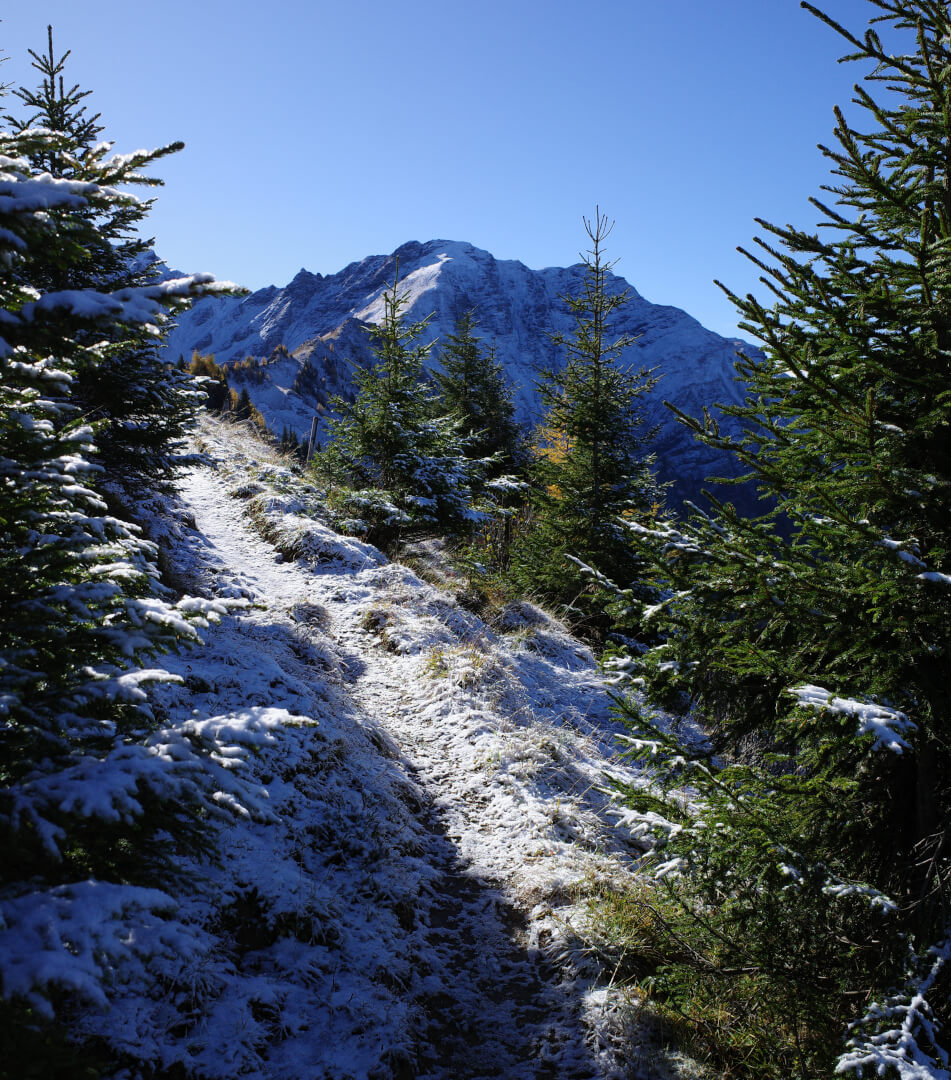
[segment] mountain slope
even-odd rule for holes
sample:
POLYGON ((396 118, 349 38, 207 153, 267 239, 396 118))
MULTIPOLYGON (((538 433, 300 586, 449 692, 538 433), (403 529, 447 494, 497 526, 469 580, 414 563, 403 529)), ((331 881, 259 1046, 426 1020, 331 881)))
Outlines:
MULTIPOLYGON (((540 416, 534 383, 540 370, 560 364, 561 357, 548 336, 553 331, 571 332, 573 322, 561 297, 579 292, 583 269, 581 265, 533 270, 516 261, 501 260, 465 242, 435 240, 424 243, 409 242, 387 256, 371 256, 327 277, 301 270, 285 288, 268 287, 245 297, 196 304, 169 337, 169 354, 189 356, 193 349, 214 354, 219 364, 231 364, 252 356, 266 360, 247 385, 252 399, 274 430, 288 426, 305 435, 315 412, 323 414, 329 396, 351 391, 350 364, 370 361, 365 325, 379 323, 383 315, 382 294, 399 272, 401 289, 408 294, 407 317, 417 321, 431 316, 423 338, 434 341, 452 332, 457 317, 473 308, 484 343, 494 345, 512 384, 520 422, 532 425, 540 416), (291 355, 273 353, 283 345, 291 355)), ((634 367, 655 368, 661 380, 648 401, 649 420, 660 428, 655 445, 662 479, 675 483, 675 500, 694 493, 706 475, 733 471, 731 462, 695 442, 662 404, 668 399, 690 415, 699 415, 706 404, 737 402, 740 397, 732 366, 737 348, 750 351, 752 347, 714 334, 680 309, 649 303, 621 278, 611 276, 611 289, 629 289, 630 301, 618 312, 613 331, 639 337, 624 359, 634 367)))
POLYGON ((609 777, 644 786, 648 780, 618 755, 608 682, 585 647, 527 602, 510 605, 491 626, 371 546, 333 533, 321 520, 321 504, 277 456, 236 426, 207 421, 199 445, 205 461, 186 478, 176 514, 159 501, 151 525, 179 582, 219 598, 245 597, 251 603, 207 632, 204 643, 167 659, 182 682, 165 686, 158 702, 169 729, 207 722, 231 734, 254 723, 263 731, 253 754, 228 758, 270 812, 208 821, 205 854, 171 851, 166 934, 189 945, 157 968, 123 973, 108 990, 110 1007, 84 1009, 73 1029, 128 1056, 120 1076, 161 1073, 216 1080, 246 1075, 268 1080, 392 1080, 409 1075, 424 1080, 616 1080, 681 1075, 654 1040, 649 1009, 631 1008, 589 947, 591 896, 629 882, 644 848, 644 818, 616 803, 605 787, 609 777))

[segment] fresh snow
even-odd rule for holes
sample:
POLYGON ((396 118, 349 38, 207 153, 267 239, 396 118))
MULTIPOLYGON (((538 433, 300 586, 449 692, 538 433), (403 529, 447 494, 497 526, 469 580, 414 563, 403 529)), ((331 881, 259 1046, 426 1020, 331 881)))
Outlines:
POLYGON ((200 445, 208 463, 186 477, 181 506, 154 505, 153 533, 165 549, 173 578, 186 591, 247 605, 204 632, 205 643, 167 661, 181 681, 156 690, 163 731, 213 744, 219 774, 239 770, 241 791, 221 781, 222 819, 210 819, 193 855, 177 855, 161 891, 126 901, 176 912, 144 935, 150 961, 116 965, 109 1009, 89 1008, 75 1019, 77 1034, 104 1037, 136 1063, 116 1072, 112 1080, 143 1080, 152 1064, 210 1080, 246 1076, 279 1080, 408 1077, 578 1080, 679 1075, 677 1063, 653 1044, 647 1011, 605 982, 590 945, 588 901, 601 887, 625 884, 647 844, 638 816, 620 810, 605 789, 610 775, 640 785, 642 776, 617 756, 607 683, 588 651, 551 618, 527 603, 512 605, 490 626, 458 604, 452 591, 437 588, 361 541, 335 535, 322 520, 319 502, 279 459, 238 428, 207 422, 200 445), (159 946, 178 935, 180 953, 159 946))
POLYGON ((951 585, 951 575, 933 571, 930 571, 917 575, 919 580, 947 585, 951 585))
POLYGON ((797 698, 800 707, 852 716, 858 720, 858 732, 859 736, 872 735, 876 738, 871 748, 875 751, 885 748, 899 754, 911 747, 900 732, 916 731, 917 725, 903 712, 882 704, 840 698, 823 688, 811 684, 789 689, 790 693, 797 698))
POLYGON ((920 970, 912 974, 903 990, 881 1002, 873 1001, 862 1018, 851 1025, 846 1051, 837 1061, 835 1075, 878 1076, 892 1075, 901 1080, 951 1080, 949 1055, 939 1045, 936 1037, 939 1026, 927 998, 951 956, 951 936, 946 935, 943 941, 932 947, 920 958, 912 956, 920 970))

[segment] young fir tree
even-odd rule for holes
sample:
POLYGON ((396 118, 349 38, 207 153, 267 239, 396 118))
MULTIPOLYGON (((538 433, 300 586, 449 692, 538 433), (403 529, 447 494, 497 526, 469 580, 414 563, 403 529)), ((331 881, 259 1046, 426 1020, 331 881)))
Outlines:
MULTIPOLYGON (((299 439, 295 431, 290 426, 285 425, 282 430, 280 438, 278 441, 278 448, 281 453, 291 455, 297 458, 301 458, 301 448, 299 439)), ((306 446, 304 450, 306 453, 306 446)))
POLYGON ((831 201, 813 200, 823 219, 821 234, 759 223, 771 237, 755 258, 773 295, 773 306, 735 297, 747 331, 763 340, 764 357, 737 363, 747 386, 745 404, 723 410, 740 421, 746 435, 725 438, 714 420, 682 418, 704 442, 736 453, 763 494, 766 513, 748 521, 727 505, 678 527, 636 527, 643 557, 654 558, 667 599, 649 612, 665 643, 637 665, 654 700, 694 713, 710 742, 691 746, 642 719, 639 746, 669 784, 692 783, 695 803, 686 811, 682 794, 655 802, 631 795, 632 806, 661 812, 673 824, 658 856, 664 876, 652 904, 667 903, 669 959, 653 984, 653 993, 704 1030, 735 1028, 757 1050, 745 1075, 820 1077, 836 1071, 907 1077, 947 1075, 935 1017, 948 1020, 951 872, 951 560, 951 25, 946 4, 932 0, 870 0, 892 36, 886 50, 874 28, 859 38, 804 3, 849 42, 849 60, 872 61, 883 100, 855 87, 865 124, 856 126, 836 109, 836 146, 822 149, 832 165, 831 201))
POLYGON ((506 383, 502 366, 497 360, 493 349, 486 350, 482 348, 473 311, 467 311, 457 321, 454 332, 439 343, 438 359, 442 369, 434 374, 439 394, 438 408, 461 418, 460 432, 469 440, 465 451, 470 458, 498 457, 493 471, 496 476, 514 467, 519 459, 520 430, 514 418, 515 412, 510 390, 506 383))
POLYGON ((603 244, 614 226, 598 211, 593 221, 583 220, 592 248, 583 256, 584 274, 580 294, 564 297, 576 324, 572 335, 553 335, 553 342, 565 351, 564 366, 546 374, 539 388, 545 415, 536 437, 530 525, 513 552, 510 574, 518 585, 552 602, 590 608, 592 616, 599 620, 604 594, 590 595, 594 578, 577 565, 577 560, 615 581, 630 581, 641 568, 621 519, 624 515, 654 513, 663 500, 647 447, 651 435, 642 416, 641 398, 656 382, 645 369, 634 370, 621 362, 621 356, 635 341, 630 335, 612 336, 612 316, 627 301, 627 293, 615 289, 611 263, 604 261, 603 244))
POLYGON ((236 396, 236 403, 231 412, 231 419, 236 423, 252 419, 252 411, 253 407, 247 387, 242 387, 241 391, 236 396))
POLYGON ((46 284, 98 246, 97 223, 133 201, 121 188, 129 160, 107 160, 80 179, 53 178, 40 164, 71 153, 70 137, 45 131, 0 134, 0 582, 0 846, 0 1052, 12 1075, 68 1075, 46 1067, 47 1020, 81 998, 105 1006, 110 984, 121 982, 123 963, 144 964, 150 956, 171 955, 175 947, 162 937, 162 914, 172 902, 153 886, 172 832, 181 838, 186 814, 215 812, 215 789, 230 779, 200 749, 206 738, 200 731, 158 731, 146 687, 172 677, 154 666, 155 656, 195 636, 194 624, 216 610, 214 603, 188 598, 176 604, 159 587, 153 548, 136 528, 109 515, 99 489, 105 473, 95 459, 94 433, 73 399, 79 372, 109 356, 109 343, 135 338, 144 323, 160 325, 169 306, 217 288, 206 275, 122 289, 50 289, 46 284))
POLYGON ((383 294, 384 316, 380 325, 369 329, 377 362, 368 370, 354 368, 358 391, 353 403, 337 398, 330 403, 339 416, 329 422, 329 445, 315 457, 315 467, 331 485, 331 497, 353 528, 368 528, 379 543, 390 543, 408 530, 439 528, 451 532, 464 531, 484 514, 481 505, 492 486, 484 478, 490 462, 466 456, 467 444, 456 417, 443 414, 423 374, 430 346, 419 342, 426 322, 406 323, 402 313, 409 297, 398 292, 398 280, 383 294))
MULTIPOLYGON (((95 428, 100 459, 108 468, 112 479, 131 485, 142 480, 168 480, 174 473, 186 432, 202 399, 189 375, 164 362, 153 325, 126 327, 113 339, 100 335, 96 362, 78 367, 72 398, 95 428)), ((21 87, 13 92, 27 109, 26 118, 5 117, 15 132, 39 127, 59 134, 55 144, 37 149, 29 160, 37 170, 65 180, 143 186, 159 186, 162 181, 142 174, 142 168, 183 147, 181 142, 125 158, 110 158, 110 144, 98 141, 102 131, 99 114, 88 116, 84 102, 92 91, 67 86, 63 78, 69 51, 58 57, 54 49, 52 28, 48 26, 48 45, 46 53, 29 52, 41 79, 37 88, 21 87)), ((51 290, 94 288, 113 292, 159 281, 151 241, 137 232, 152 202, 132 199, 110 204, 88 205, 74 216, 91 226, 82 233, 63 233, 64 251, 35 270, 38 286, 51 290)))

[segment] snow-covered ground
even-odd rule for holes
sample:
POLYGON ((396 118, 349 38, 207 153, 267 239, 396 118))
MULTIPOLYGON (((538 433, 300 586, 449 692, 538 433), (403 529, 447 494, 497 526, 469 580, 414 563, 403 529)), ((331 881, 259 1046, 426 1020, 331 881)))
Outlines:
MULTIPOLYGON (((643 1021, 585 949, 588 899, 602 883, 628 877, 641 850, 604 793, 607 772, 639 784, 638 773, 617 758, 608 692, 589 651, 539 609, 515 604, 490 625, 371 546, 334 534, 322 520, 317 495, 247 432, 207 421, 199 443, 209 462, 186 477, 179 512, 159 525, 173 578, 187 591, 251 602, 204 634, 206 643, 168 662, 184 683, 162 689, 161 704, 171 725, 210 717, 267 733, 243 767, 245 776, 266 790, 269 812, 209 825, 208 850, 178 859, 179 877, 165 884, 194 945, 116 988, 110 1010, 85 1014, 79 1032, 102 1035, 137 1061, 211 1080, 248 1076, 285 1080, 364 1078, 597 1078, 669 1075, 643 1021)), ((115 1080, 156 1075, 132 1063, 115 1080)))

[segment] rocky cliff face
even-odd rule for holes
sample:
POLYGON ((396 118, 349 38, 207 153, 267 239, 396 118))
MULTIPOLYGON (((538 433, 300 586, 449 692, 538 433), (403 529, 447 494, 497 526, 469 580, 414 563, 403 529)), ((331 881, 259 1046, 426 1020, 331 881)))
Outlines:
MULTIPOLYGON (((324 417, 329 396, 350 392, 352 365, 370 362, 366 327, 383 319, 382 295, 399 271, 400 289, 409 296, 405 313, 411 321, 430 317, 424 339, 436 341, 453 330, 457 317, 473 308, 484 344, 493 345, 510 378, 519 419, 528 425, 540 418, 535 382, 539 372, 561 361, 548 335, 553 331, 571 332, 572 319, 561 297, 579 292, 583 267, 531 269, 516 261, 496 260, 490 253, 460 241, 409 242, 388 256, 371 256, 327 277, 301 270, 285 288, 268 287, 246 297, 202 300, 181 319, 169 338, 169 354, 190 356, 193 349, 214 354, 219 364, 231 364, 247 357, 272 358, 247 385, 252 398, 275 431, 288 425, 305 435, 315 412, 324 417), (282 345, 290 354, 273 352, 282 345)), ((629 289, 629 301, 617 314, 613 331, 638 336, 624 360, 635 368, 648 367, 662 378, 647 402, 648 418, 660 427, 654 446, 662 479, 674 483, 672 503, 695 492, 709 474, 732 474, 733 464, 695 441, 662 404, 668 399, 689 415, 700 415, 705 405, 736 402, 741 394, 732 369, 737 349, 752 351, 752 346, 716 335, 678 308, 651 304, 619 277, 611 277, 611 289, 629 289)), ((438 343, 431 357, 438 363, 438 343)))

